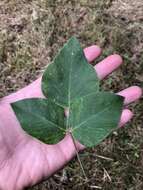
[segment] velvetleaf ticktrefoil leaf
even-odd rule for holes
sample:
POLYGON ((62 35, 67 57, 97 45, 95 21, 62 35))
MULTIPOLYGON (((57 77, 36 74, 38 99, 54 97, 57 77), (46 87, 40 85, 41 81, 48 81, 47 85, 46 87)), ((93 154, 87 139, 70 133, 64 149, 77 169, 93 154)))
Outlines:
POLYGON ((60 51, 53 61, 47 68, 43 74, 41 87, 42 91, 46 98, 34 98, 21 100, 13 103, 11 105, 22 127, 27 133, 40 140, 48 144, 53 144, 57 143, 64 138, 65 134, 69 131, 72 135, 74 139, 78 141, 87 147, 96 146, 114 130, 117 128, 121 115, 124 98, 118 95, 111 93, 99 91, 99 80, 93 66, 88 63, 83 51, 78 41, 75 37, 72 37, 64 46, 60 51), (65 110, 68 110, 68 116, 65 115, 65 110))

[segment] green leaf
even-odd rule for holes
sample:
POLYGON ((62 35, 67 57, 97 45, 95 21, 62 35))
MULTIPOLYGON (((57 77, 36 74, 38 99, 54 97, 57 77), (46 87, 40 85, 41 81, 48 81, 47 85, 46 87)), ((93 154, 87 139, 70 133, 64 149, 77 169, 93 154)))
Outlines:
POLYGON ((27 99, 19 101, 16 102, 11 104, 12 107, 16 115, 19 120, 21 125, 26 132, 36 138, 46 143, 52 144, 56 143, 62 139, 65 135, 64 113, 64 109, 63 108, 48 100, 44 99, 36 98, 32 98, 34 99, 27 99))
POLYGON ((69 126, 70 126, 72 132, 71 132, 74 138, 87 147, 95 146, 98 144, 109 135, 112 131, 116 129, 118 122, 119 124, 120 114, 122 110, 123 97, 115 95, 115 94, 104 92, 100 92, 100 93, 89 95, 83 98, 77 99, 71 106, 69 122, 69 126))
POLYGON ((81 47, 77 39, 73 37, 67 43, 55 58, 52 64, 49 65, 43 75, 42 82, 42 90, 44 94, 49 99, 44 99, 36 98, 23 100, 13 103, 12 107, 19 120, 21 125, 26 132, 44 142, 50 144, 58 143, 65 136, 66 132, 71 132, 72 137, 88 147, 94 146, 101 142, 110 132, 117 128, 121 114, 124 98, 115 94, 104 92, 99 92, 99 81, 92 65, 88 64, 81 47), (69 115, 65 117, 65 109, 69 109, 69 115))
POLYGON ((99 89, 99 82, 94 68, 87 61, 85 57, 82 49, 79 43, 75 37, 72 37, 64 46, 54 60, 52 64, 49 65, 43 75, 42 82, 42 90, 45 96, 51 99, 64 107, 70 107, 70 102, 74 101, 77 97, 78 98, 88 95, 88 94, 97 92, 99 89))

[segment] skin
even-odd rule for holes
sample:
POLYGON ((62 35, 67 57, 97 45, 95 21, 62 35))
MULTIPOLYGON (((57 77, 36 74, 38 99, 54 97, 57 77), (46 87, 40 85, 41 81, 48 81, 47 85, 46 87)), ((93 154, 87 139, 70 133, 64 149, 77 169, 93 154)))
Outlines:
MULTIPOLYGON (((10 106, 10 103, 19 100, 26 98, 39 97, 43 97, 40 86, 41 86, 41 78, 40 78, 28 86, 22 89, 17 92, 5 97, 0 100, 0 190, 20 190, 25 187, 33 185, 46 178, 50 176, 70 161, 75 155, 75 149, 71 138, 68 134, 62 141, 55 145, 47 145, 35 139, 28 135, 21 129, 20 125, 15 116, 10 106)), ((100 79, 103 79, 122 64, 122 58, 118 55, 114 54, 109 56, 95 66, 96 71, 100 79)), ((125 97, 125 107, 128 104, 133 102, 140 98, 142 92, 140 88, 135 85, 117 93, 125 97)), ((101 54, 101 49, 97 46, 94 45, 84 49, 85 55, 89 62, 91 62, 101 54)), ((125 108, 122 113, 119 125, 120 128, 124 125, 132 118, 133 114, 129 109, 125 108)), ((76 141, 77 147, 79 151, 85 147, 76 141)))

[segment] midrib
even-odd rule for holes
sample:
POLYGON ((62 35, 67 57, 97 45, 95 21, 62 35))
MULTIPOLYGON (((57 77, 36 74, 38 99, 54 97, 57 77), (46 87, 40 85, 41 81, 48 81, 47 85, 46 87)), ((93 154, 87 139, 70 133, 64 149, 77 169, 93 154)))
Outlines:
MULTIPOLYGON (((72 66, 72 58, 71 56, 70 66, 69 73, 69 77, 68 90, 68 111, 70 114, 70 109, 71 99, 70 101, 71 97, 71 80, 72 66)), ((69 127, 69 115, 67 117, 66 128, 68 131, 69 127)), ((72 54, 72 53, 71 52, 71 54, 72 54)))

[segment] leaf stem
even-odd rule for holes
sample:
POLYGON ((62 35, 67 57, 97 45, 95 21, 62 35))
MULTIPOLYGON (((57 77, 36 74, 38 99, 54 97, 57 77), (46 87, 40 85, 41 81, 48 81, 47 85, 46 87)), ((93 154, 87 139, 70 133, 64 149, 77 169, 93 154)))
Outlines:
POLYGON ((80 158, 76 144, 73 136, 71 132, 69 132, 72 139, 74 145, 77 158, 81 169, 84 177, 85 177, 86 182, 88 179, 85 172, 83 165, 80 158))

